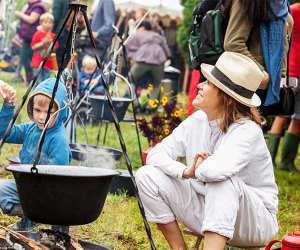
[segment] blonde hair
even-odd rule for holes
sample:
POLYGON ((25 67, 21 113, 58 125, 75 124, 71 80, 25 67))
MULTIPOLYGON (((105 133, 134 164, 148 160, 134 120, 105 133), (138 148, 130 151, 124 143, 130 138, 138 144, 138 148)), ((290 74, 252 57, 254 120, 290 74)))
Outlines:
POLYGON ((41 23, 45 21, 46 20, 50 20, 54 22, 54 17, 51 13, 47 12, 43 14, 40 16, 39 22, 41 23))
MULTIPOLYGON (((50 97, 43 94, 36 94, 33 98, 33 105, 35 104, 39 106, 44 106, 49 107, 51 100, 51 98, 50 97)), ((53 111, 57 111, 58 110, 58 106, 56 102, 54 102, 53 107, 53 111)))
POLYGON ((96 59, 95 58, 88 55, 85 55, 82 61, 82 66, 85 67, 96 67, 97 65, 96 59))
POLYGON ((224 92, 220 90, 219 89, 219 94, 221 98, 221 103, 223 110, 223 115, 222 115, 220 124, 220 128, 223 133, 226 133, 230 125, 235 122, 242 118, 248 118, 256 123, 261 126, 262 124, 262 118, 257 108, 253 107, 252 108, 242 104, 231 97, 224 92))

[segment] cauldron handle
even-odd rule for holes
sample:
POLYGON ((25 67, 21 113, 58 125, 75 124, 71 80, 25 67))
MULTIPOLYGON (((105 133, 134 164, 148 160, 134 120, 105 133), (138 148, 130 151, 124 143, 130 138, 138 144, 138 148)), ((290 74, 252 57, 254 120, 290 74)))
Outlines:
POLYGON ((273 244, 280 242, 282 241, 277 240, 273 240, 269 242, 265 249, 266 250, 270 250, 273 244))
POLYGON ((31 173, 34 174, 38 174, 38 170, 34 164, 31 168, 31 173))

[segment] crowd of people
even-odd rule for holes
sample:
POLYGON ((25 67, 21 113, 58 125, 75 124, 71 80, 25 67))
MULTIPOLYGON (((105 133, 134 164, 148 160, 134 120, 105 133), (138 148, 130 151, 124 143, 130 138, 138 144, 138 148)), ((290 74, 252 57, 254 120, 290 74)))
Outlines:
MULTIPOLYGON (((129 67, 125 68, 127 64, 120 58, 118 62, 119 70, 124 73, 130 72, 131 81, 134 82, 137 88, 145 87, 149 83, 153 83, 156 93, 164 75, 164 64, 167 62, 178 68, 182 66, 176 41, 176 28, 179 24, 179 19, 173 19, 169 16, 162 17, 155 13, 147 13, 146 9, 141 8, 127 13, 116 8, 113 0, 95 1, 90 11, 88 7, 88 14, 90 21, 92 32, 96 45, 96 52, 93 48, 85 28, 83 16, 81 12, 77 17, 76 41, 74 46, 79 55, 78 60, 79 70, 84 71, 82 64, 84 56, 94 56, 96 53, 101 61, 110 61, 109 54, 117 44, 113 42, 116 33, 113 26, 116 26, 119 32, 118 35, 124 39, 128 37, 134 31, 137 24, 142 18, 144 19, 126 47, 128 57, 129 67)), ((21 9, 8 14, 15 15, 18 21, 16 35, 13 37, 11 47, 15 49, 19 50, 20 64, 16 70, 19 77, 22 66, 25 71, 25 80, 28 85, 36 74, 39 66, 47 54, 47 50, 62 26, 64 17, 67 15, 71 1, 54 0, 51 6, 45 5, 42 0, 27 0, 27 4, 21 9)), ((67 40, 68 34, 74 30, 70 30, 71 22, 71 18, 66 24, 54 48, 56 56, 54 60, 52 56, 45 64, 40 73, 40 80, 43 80, 50 76, 52 71, 57 70, 57 65, 62 65, 62 57, 65 52, 68 58, 64 61, 63 68, 67 65, 69 59, 72 42, 67 40)), ((5 19, 5 5, 6 0, 1 0, 0 17, 0 23, 4 25, 5 19)), ((81 75, 85 75, 83 71, 81 75)))

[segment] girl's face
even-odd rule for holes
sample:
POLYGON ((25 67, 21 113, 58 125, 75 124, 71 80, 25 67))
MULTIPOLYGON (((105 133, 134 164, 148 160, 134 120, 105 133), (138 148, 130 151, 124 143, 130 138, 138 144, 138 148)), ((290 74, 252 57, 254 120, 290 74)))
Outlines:
POLYGON ((48 32, 52 31, 54 23, 53 20, 49 19, 46 19, 42 21, 41 24, 43 31, 48 32))
POLYGON ((219 115, 221 110, 221 98, 219 94, 219 89, 212 83, 208 81, 204 81, 206 82, 199 83, 197 87, 199 88, 198 93, 194 100, 193 101, 193 105, 196 109, 200 109, 204 111, 207 115, 210 120, 218 118, 219 115))
POLYGON ((95 70, 97 66, 98 65, 85 65, 83 68, 84 72, 87 74, 92 74, 95 70))
MULTIPOLYGON (((34 101, 33 108, 33 120, 38 127, 39 129, 43 130, 45 126, 45 122, 47 115, 48 110, 50 102, 50 98, 49 100, 49 104, 47 105, 42 105, 39 103, 35 103, 34 101)), ((56 119, 57 115, 54 115, 51 119, 50 124, 49 122, 48 128, 50 128, 54 126, 56 119)), ((54 106, 51 111, 51 115, 57 110, 54 106)))

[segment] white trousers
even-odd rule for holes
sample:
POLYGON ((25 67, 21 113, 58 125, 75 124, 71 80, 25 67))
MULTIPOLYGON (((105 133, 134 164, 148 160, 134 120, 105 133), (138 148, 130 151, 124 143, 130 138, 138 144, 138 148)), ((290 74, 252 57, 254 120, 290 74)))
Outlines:
POLYGON ((195 180, 185 179, 176 179, 165 174, 158 168, 149 165, 143 167, 138 170, 135 176, 141 199, 145 209, 147 220, 157 223, 166 224, 174 221, 177 219, 192 231, 197 233, 202 234, 206 231, 214 232, 229 238, 229 244, 235 246, 246 247, 263 246, 275 236, 278 230, 276 215, 271 214, 266 208, 260 198, 243 181, 236 177, 232 177, 227 180, 219 182, 203 183, 199 182, 195 184, 195 180))

